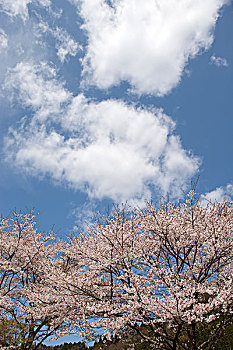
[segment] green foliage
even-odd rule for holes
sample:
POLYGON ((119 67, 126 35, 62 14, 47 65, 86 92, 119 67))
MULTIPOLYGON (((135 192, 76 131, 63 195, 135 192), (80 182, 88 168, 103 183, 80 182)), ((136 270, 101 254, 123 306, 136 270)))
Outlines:
POLYGON ((228 350, 233 349, 233 326, 232 324, 227 327, 226 328, 224 334, 220 338, 218 341, 217 345, 216 350, 228 350))
MULTIPOLYGON (((233 349, 233 324, 231 323, 224 328, 222 333, 218 336, 218 334, 216 334, 216 340, 214 346, 215 346, 215 350, 226 350, 233 349)), ((217 328, 217 321, 213 321, 210 325, 205 325, 201 324, 199 325, 197 338, 200 343, 209 338, 210 334, 211 333, 215 333, 217 328)), ((209 349, 207 346, 203 348, 205 349, 203 350, 209 349)), ((233 322, 233 319, 230 321, 233 322)))
MULTIPOLYGON (((121 338, 115 338, 111 341, 107 341, 106 339, 102 338, 92 346, 88 348, 83 342, 73 343, 66 343, 62 345, 50 346, 41 345, 38 350, 116 350, 127 350, 131 349, 138 350, 161 350, 159 349, 155 349, 152 344, 146 341, 142 341, 141 337, 133 330, 127 329, 129 330, 123 332, 121 338)), ((24 319, 19 317, 16 319, 14 318, 0 319, 0 346, 12 346, 16 349, 21 349, 20 345, 24 342, 28 333, 27 325, 24 319)), ((216 338, 216 342, 214 345, 214 350, 226 350, 233 349, 233 318, 232 323, 228 324, 220 336, 216 338)), ((195 325, 197 346, 207 340, 212 332, 215 332, 219 321, 214 321, 209 324, 200 323, 195 325)), ((181 333, 180 337, 184 340, 187 336, 186 335, 187 330, 186 325, 181 333)), ((207 345, 203 350, 209 349, 207 345)))
POLYGON ((26 338, 28 334, 28 325, 23 318, 24 317, 17 316, 19 317, 13 316, 9 316, 7 317, 2 317, 0 320, 0 346, 6 347, 8 346, 12 346, 16 348, 20 348, 20 345, 24 343, 26 338))

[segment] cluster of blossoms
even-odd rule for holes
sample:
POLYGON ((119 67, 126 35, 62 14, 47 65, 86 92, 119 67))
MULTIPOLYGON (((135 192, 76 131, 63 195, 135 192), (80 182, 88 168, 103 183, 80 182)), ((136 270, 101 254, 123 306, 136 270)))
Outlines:
POLYGON ((118 210, 102 222, 93 224, 88 231, 79 233, 67 242, 59 243, 51 242, 51 238, 37 233, 28 217, 21 218, 25 225, 22 229, 19 223, 9 230, 9 221, 2 220, 1 233, 1 279, 0 300, 2 313, 12 310, 30 320, 35 330, 39 327, 44 336, 54 333, 61 335, 73 332, 90 339, 98 335, 98 329, 110 338, 128 328, 133 328, 143 338, 159 349, 213 349, 213 345, 226 327, 233 321, 233 203, 226 202, 215 204, 211 203, 204 209, 195 198, 195 194, 192 190, 188 196, 186 202, 176 205, 169 202, 157 209, 149 203, 145 210, 118 210), (203 326, 209 327, 208 337, 198 341, 198 334, 203 326))
POLYGON ((10 219, 0 219, 0 312, 1 330, 0 345, 4 345, 15 348, 20 345, 20 349, 31 349, 36 340, 38 345, 62 326, 63 318, 59 311, 59 304, 55 305, 51 291, 55 283, 55 279, 58 269, 58 256, 61 244, 55 242, 55 239, 52 233, 46 235, 37 231, 35 223, 35 216, 31 213, 26 215, 14 213, 10 219), (8 339, 4 327, 4 320, 8 320, 11 325, 17 328, 18 336, 8 339), (25 326, 20 326, 23 319, 25 326))

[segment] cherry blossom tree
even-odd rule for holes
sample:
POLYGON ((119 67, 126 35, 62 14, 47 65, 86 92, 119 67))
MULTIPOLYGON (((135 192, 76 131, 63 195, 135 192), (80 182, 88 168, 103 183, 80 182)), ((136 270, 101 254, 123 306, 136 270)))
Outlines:
POLYGON ((33 214, 14 214, 11 219, 0 219, 0 319, 18 324, 17 329, 23 329, 18 339, 22 350, 32 349, 36 342, 37 348, 49 335, 60 336, 64 334, 76 333, 87 339, 94 339, 104 332, 107 339, 119 334, 130 328, 137 332, 143 339, 150 343, 157 349, 209 350, 214 349, 217 340, 233 322, 233 202, 211 203, 205 208, 201 206, 192 190, 185 202, 176 205, 169 202, 157 208, 150 204, 143 210, 118 210, 111 216, 90 226, 89 230, 72 237, 67 243, 57 243, 51 232, 48 236, 37 231, 33 214), (23 328, 19 323, 23 321, 23 328))
POLYGON ((89 335, 92 329, 103 328, 105 336, 110 337, 129 327, 137 331, 143 339, 149 341, 158 349, 214 349, 217 340, 228 325, 232 323, 233 297, 233 203, 210 203, 204 208, 195 197, 195 193, 191 190, 185 202, 176 205, 169 202, 156 208, 149 203, 146 210, 118 211, 111 217, 107 218, 104 223, 96 223, 86 233, 82 233, 71 239, 64 252, 65 256, 66 272, 64 276, 64 292, 71 307, 69 318, 70 325, 80 329, 80 315, 82 318, 82 334, 89 335))
POLYGON ((8 343, 6 339, 11 339, 8 344, 0 344, 18 347, 19 345, 21 350, 35 349, 35 343, 39 346, 45 339, 51 335, 55 334, 57 329, 61 327, 66 310, 62 309, 62 313, 59 307, 59 297, 56 292, 56 285, 53 279, 56 279, 59 262, 59 251, 61 244, 56 243, 52 232, 48 235, 38 232, 35 225, 35 216, 31 213, 26 215, 14 213, 10 219, 0 219, 0 316, 1 324, 9 325, 13 324, 18 333, 14 338, 6 338, 4 343, 8 343))

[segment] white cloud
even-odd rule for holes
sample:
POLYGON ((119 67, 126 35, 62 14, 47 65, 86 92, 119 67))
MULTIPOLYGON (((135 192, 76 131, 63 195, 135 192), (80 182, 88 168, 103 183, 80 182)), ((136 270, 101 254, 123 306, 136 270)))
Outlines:
POLYGON ((17 64, 15 68, 10 70, 6 78, 6 81, 4 85, 4 89, 10 92, 9 96, 13 99, 17 98, 20 103, 25 107, 31 108, 35 113, 33 121, 39 120, 42 122, 52 116, 57 117, 61 111, 61 105, 67 102, 71 96, 69 92, 63 88, 63 85, 56 80, 56 70, 43 62, 38 65, 32 65, 28 63, 21 62, 17 64))
POLYGON ((81 228, 85 231, 87 231, 90 227, 91 223, 93 223, 97 218, 98 220, 98 214, 97 205, 94 201, 90 201, 79 207, 74 208, 70 213, 69 216, 74 217, 75 217, 75 225, 73 229, 73 232, 78 232, 81 228))
POLYGON ((222 66, 227 67, 228 65, 228 63, 226 59, 221 57, 217 57, 213 55, 212 57, 211 55, 210 62, 210 63, 216 65, 218 67, 222 66))
POLYGON ((69 34, 63 29, 58 27, 54 28, 49 27, 49 25, 42 21, 39 24, 39 29, 44 33, 49 33, 54 37, 56 41, 56 45, 55 46, 57 51, 57 55, 62 63, 66 60, 66 56, 69 55, 74 56, 77 54, 78 50, 80 50, 83 48, 72 38, 71 38, 69 34))
POLYGON ((231 184, 226 185, 228 186, 222 187, 224 186, 218 187, 215 190, 208 192, 201 196, 200 201, 203 206, 205 206, 209 203, 207 202, 213 202, 211 203, 218 202, 229 201, 233 200, 233 185, 231 184))
POLYGON ((167 93, 178 84, 189 58, 193 58, 203 50, 208 49, 213 41, 213 32, 220 9, 228 0, 142 0, 120 0, 112 1, 110 6, 105 0, 69 0, 75 3, 84 21, 83 29, 87 32, 88 40, 87 52, 83 62, 84 73, 89 84, 94 84, 101 88, 108 88, 125 80, 130 83, 135 92, 141 94, 146 93, 158 95, 163 95, 167 93))
POLYGON ((6 152, 11 162, 32 174, 41 176, 48 175, 56 181, 66 183, 73 188, 87 192, 90 198, 110 198, 117 202, 131 200, 142 202, 151 197, 150 185, 157 189, 159 195, 169 192, 178 197, 181 187, 196 171, 198 167, 198 159, 185 151, 182 147, 179 137, 173 134, 175 123, 159 109, 149 110, 145 108, 136 108, 118 100, 108 100, 100 102, 90 101, 83 94, 73 97, 56 78, 55 71, 45 64, 33 66, 27 63, 21 63, 9 74, 6 84, 7 90, 16 90, 19 101, 24 105, 31 108, 34 114, 30 121, 24 119, 20 128, 11 130, 6 140, 6 152))
POLYGON ((9 15, 10 16, 19 16, 24 20, 26 20, 28 17, 28 4, 32 3, 35 4, 47 7, 51 5, 51 1, 49 0, 0 0, 0 5, 3 11, 9 15))
POLYGON ((8 44, 8 41, 6 33, 0 28, 0 52, 7 48, 8 44))
POLYGON ((0 96, 2 95, 2 91, 1 91, 5 75, 8 69, 16 66, 16 64, 22 61, 31 61, 38 63, 45 60, 50 60, 53 55, 53 48, 49 47, 49 46, 42 37, 38 37, 38 19, 35 15, 38 9, 35 6, 33 9, 33 16, 30 16, 26 21, 16 18, 5 18, 2 24, 5 32, 0 31, 0 72, 1 70, 0 79, 0 96), (2 42, 5 48, 1 48, 1 44, 2 42))

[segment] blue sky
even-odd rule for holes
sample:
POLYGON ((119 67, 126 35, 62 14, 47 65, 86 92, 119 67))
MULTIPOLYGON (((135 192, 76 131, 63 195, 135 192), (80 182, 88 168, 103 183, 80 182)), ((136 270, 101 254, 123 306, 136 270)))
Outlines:
POLYGON ((233 124, 232 112, 233 108, 233 2, 222 0, 156 0, 111 0, 0 0, 0 102, 1 106, 0 123, 0 212, 4 217, 13 209, 23 210, 35 208, 40 214, 38 219, 41 230, 47 231, 53 228, 59 236, 63 236, 92 218, 96 212, 126 201, 133 206, 144 206, 147 200, 157 200, 166 195, 175 200, 180 199, 190 187, 190 181, 200 175, 198 190, 205 198, 218 201, 233 198, 232 160, 233 142, 232 134, 233 124))

